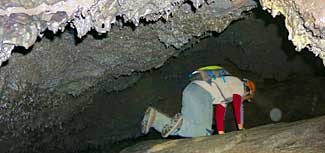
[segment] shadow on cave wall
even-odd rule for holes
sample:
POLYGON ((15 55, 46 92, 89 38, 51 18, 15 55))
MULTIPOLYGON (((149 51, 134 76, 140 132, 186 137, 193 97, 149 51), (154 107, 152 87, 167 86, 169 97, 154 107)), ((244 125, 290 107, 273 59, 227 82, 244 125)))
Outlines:
MULTIPOLYGON (((288 33, 284 26, 283 16, 274 19, 268 14, 259 8, 242 20, 235 22, 222 33, 196 43, 193 48, 187 48, 179 55, 167 61, 162 68, 143 73, 141 79, 133 86, 121 92, 108 93, 104 91, 97 93, 94 97, 95 103, 91 105, 82 113, 74 118, 67 126, 78 127, 75 133, 71 133, 62 141, 64 149, 68 152, 76 151, 81 152, 116 152, 126 146, 138 141, 150 139, 160 139, 159 134, 153 131, 147 136, 114 143, 108 141, 115 137, 119 137, 121 133, 129 133, 129 138, 141 136, 139 123, 147 106, 153 106, 170 115, 180 111, 182 90, 189 81, 187 77, 190 72, 202 66, 209 65, 222 65, 236 76, 246 77, 255 81, 258 88, 254 103, 245 104, 246 128, 272 123, 269 114, 271 109, 276 107, 283 111, 282 121, 293 121, 308 118, 325 114, 325 106, 322 102, 325 98, 322 94, 325 83, 323 66, 320 59, 313 57, 313 54, 305 50, 300 53, 296 52, 291 42, 287 40, 288 33)), ((227 132, 235 129, 230 106, 226 120, 227 132)))

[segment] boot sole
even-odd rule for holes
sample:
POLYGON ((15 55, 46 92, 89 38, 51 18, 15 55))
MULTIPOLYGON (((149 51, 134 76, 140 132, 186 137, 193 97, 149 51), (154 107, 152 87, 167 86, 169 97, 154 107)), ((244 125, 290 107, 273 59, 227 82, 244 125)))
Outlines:
POLYGON ((148 134, 152 124, 153 124, 156 114, 155 116, 155 110, 153 108, 149 107, 146 111, 144 117, 143 121, 142 122, 142 133, 144 134, 148 134), (147 115, 147 118, 144 118, 146 117, 147 115))

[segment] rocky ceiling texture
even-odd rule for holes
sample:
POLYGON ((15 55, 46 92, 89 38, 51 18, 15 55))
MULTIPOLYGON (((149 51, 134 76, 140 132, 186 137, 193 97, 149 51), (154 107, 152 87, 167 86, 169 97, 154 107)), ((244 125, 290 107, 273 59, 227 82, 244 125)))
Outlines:
MULTIPOLYGON (((35 43, 37 37, 42 37, 42 33, 47 29, 55 33, 60 30, 63 31, 68 24, 77 30, 79 38, 83 36, 93 28, 100 33, 105 33, 111 30, 111 24, 117 23, 116 16, 122 17, 124 22, 131 22, 138 26, 141 19, 148 21, 156 21, 161 18, 168 19, 174 10, 187 0, 143 0, 139 1, 123 0, 82 0, 78 1, 66 0, 35 0, 31 1, 25 0, 21 1, 15 0, 4 0, 0 2, 0 63, 5 61, 10 57, 12 49, 16 46, 22 46, 28 48, 35 43)), ((281 14, 286 17, 286 26, 289 31, 288 39, 292 40, 298 52, 306 47, 317 56, 323 59, 325 58, 324 47, 325 42, 324 38, 325 16, 325 5, 323 0, 312 0, 307 3, 303 0, 260 0, 261 5, 266 9, 274 16, 281 14)), ((248 2, 245 0, 216 0, 216 2, 227 7, 230 1, 235 5, 248 2)), ((214 0, 191 0, 191 2, 196 9, 204 3, 212 3, 214 0)))
MULTIPOLYGON (((207 31, 221 32, 233 21, 244 17, 244 12, 256 7, 256 3, 251 0, 239 0, 235 1, 225 0, 210 1, 196 0, 191 1, 177 0, 141 0, 137 1, 125 0, 86 0, 74 1, 70 0, 62 1, 58 0, 48 1, 0 1, 0 62, 8 61, 0 68, 0 109, 0 130, 1 134, 0 145, 0 152, 6 152, 6 149, 23 150, 29 146, 36 148, 35 144, 43 145, 50 144, 60 135, 68 133, 72 130, 64 126, 64 122, 68 121, 92 102, 92 95, 102 87, 109 92, 113 90, 120 90, 135 82, 140 75, 129 75, 135 72, 148 70, 162 65, 170 57, 179 53, 178 49, 198 38, 208 36, 207 31), (76 35, 83 39, 75 39, 72 28, 76 30, 76 35), (46 35, 50 31, 58 34, 56 36, 46 35), (59 32, 68 28, 68 32, 59 32), (86 35, 90 30, 93 35, 86 35), (43 35, 47 38, 40 39, 43 35)), ((112 141, 118 140, 130 137, 131 126, 119 132, 114 134, 119 137, 111 137, 112 141)))
MULTIPOLYGON (((111 30, 111 24, 117 23, 116 17, 118 16, 123 18, 123 22, 131 22, 137 26, 141 19, 148 21, 156 21, 162 17, 167 20, 173 11, 185 2, 185 0, 141 0, 137 1, 125 0, 81 0, 77 1, 69 0, 37 0, 33 1, 25 0, 21 1, 11 0, 5 0, 0 2, 0 53, 0 63, 4 62, 10 57, 12 49, 16 46, 21 46, 28 48, 35 43, 37 37, 42 37, 42 33, 47 29, 52 31, 55 33, 60 30, 63 31, 68 24, 77 30, 78 37, 81 37, 87 34, 91 29, 95 29, 98 33, 105 33, 111 30)), ((227 8, 231 5, 241 6, 242 3, 247 3, 247 0, 230 2, 231 1, 219 0, 220 6, 227 8)), ((193 7, 197 8, 204 3, 211 3, 214 1, 206 0, 189 0, 193 7)))

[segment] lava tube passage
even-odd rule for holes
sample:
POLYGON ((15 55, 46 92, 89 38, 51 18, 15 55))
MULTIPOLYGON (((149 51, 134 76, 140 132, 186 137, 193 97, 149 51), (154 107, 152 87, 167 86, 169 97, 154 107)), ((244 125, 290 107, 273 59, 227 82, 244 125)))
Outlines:
POLYGON ((322 93, 325 89, 325 71, 324 67, 325 49, 325 4, 323 0, 311 0, 307 3, 302 0, 124 0, 82 0, 78 1, 64 0, 37 0, 22 2, 8 0, 0 3, 0 153, 176 153, 259 152, 325 152, 325 97, 322 93))

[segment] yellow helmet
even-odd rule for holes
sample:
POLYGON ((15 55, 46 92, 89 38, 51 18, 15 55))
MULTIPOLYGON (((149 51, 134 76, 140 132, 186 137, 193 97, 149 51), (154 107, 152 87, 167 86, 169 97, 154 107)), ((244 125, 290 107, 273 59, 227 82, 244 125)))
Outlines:
POLYGON ((198 80, 211 81, 211 79, 215 79, 216 77, 220 77, 224 79, 224 76, 227 76, 231 74, 222 67, 220 66, 216 66, 212 65, 214 66, 208 66, 202 67, 193 72, 189 75, 189 78, 192 80, 198 80))
POLYGON ((204 66, 206 67, 202 67, 197 70, 199 71, 212 70, 213 70, 223 69, 223 67, 219 66, 204 66))

